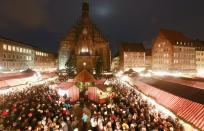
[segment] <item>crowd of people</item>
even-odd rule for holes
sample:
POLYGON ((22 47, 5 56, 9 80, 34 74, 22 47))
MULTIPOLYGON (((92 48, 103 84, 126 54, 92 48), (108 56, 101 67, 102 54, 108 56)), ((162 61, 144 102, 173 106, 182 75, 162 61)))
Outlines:
POLYGON ((106 104, 99 104, 88 101, 84 103, 89 103, 89 106, 84 105, 90 110, 90 115, 84 112, 82 116, 77 116, 73 114, 73 107, 75 103, 70 103, 69 97, 64 96, 62 100, 55 89, 52 89, 47 86, 36 86, 22 92, 12 93, 4 97, 0 104, 0 130, 13 130, 22 131, 26 130, 43 131, 41 130, 50 131, 64 131, 81 130, 104 131, 129 131, 127 130, 136 131, 182 131, 184 130, 178 119, 174 119, 170 117, 165 117, 161 114, 154 111, 155 107, 146 101, 142 99, 141 95, 134 90, 130 89, 123 85, 119 84, 114 84, 116 85, 112 85, 114 89, 114 96, 107 100, 106 104))
POLYGON ((39 131, 46 130, 62 130, 63 124, 69 120, 69 111, 71 107, 71 105, 68 98, 63 101, 64 102, 58 101, 61 99, 60 98, 56 91, 51 89, 47 86, 37 86, 24 91, 15 93, 12 93, 6 96, 4 96, 4 100, 0 104, 0 130, 14 130, 18 131, 33 130, 39 131))
POLYGON ((91 125, 91 129, 95 131, 99 130, 114 131, 129 131, 127 130, 136 131, 182 131, 184 130, 182 125, 180 124, 178 119, 173 119, 172 117, 168 116, 167 117, 160 113, 155 111, 155 106, 150 104, 146 101, 142 99, 141 95, 134 90, 130 89, 125 86, 118 85, 114 85, 116 86, 115 96, 107 103, 102 105, 100 104, 92 104, 91 108, 91 114, 92 114, 90 119, 91 125))

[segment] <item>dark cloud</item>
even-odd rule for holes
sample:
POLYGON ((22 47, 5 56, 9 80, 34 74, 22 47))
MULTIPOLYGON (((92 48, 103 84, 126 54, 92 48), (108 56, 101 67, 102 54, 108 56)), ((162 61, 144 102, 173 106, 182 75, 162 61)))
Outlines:
POLYGON ((30 29, 34 29, 39 28, 45 25, 46 22, 47 24, 47 15, 45 7, 46 3, 46 1, 40 0, 42 1, 36 0, 2 0, 0 3, 2 5, 0 9, 1 18, 2 24, 8 23, 11 24, 16 23, 23 27, 30 29))

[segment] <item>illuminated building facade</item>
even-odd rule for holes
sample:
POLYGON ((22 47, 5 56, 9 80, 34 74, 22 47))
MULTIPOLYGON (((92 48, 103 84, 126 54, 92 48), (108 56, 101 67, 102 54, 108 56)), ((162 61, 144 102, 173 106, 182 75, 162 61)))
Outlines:
POLYGON ((48 69, 56 69, 56 62, 57 58, 54 54, 43 51, 30 45, 15 41, 4 38, 0 38, 0 71, 13 71, 24 70, 28 68, 30 68, 36 70, 46 71, 48 69))
POLYGON ((120 69, 124 70, 132 68, 138 68, 136 69, 145 68, 145 49, 142 43, 124 43, 121 45, 120 52, 120 69))
POLYGON ((84 69, 91 71, 96 68, 96 62, 99 57, 102 58, 102 62, 103 70, 105 71, 109 71, 110 69, 110 52, 109 45, 108 41, 104 38, 102 34, 96 27, 92 22, 89 15, 89 3, 85 0, 83 2, 82 11, 82 15, 81 19, 68 33, 61 42, 60 44, 59 55, 59 70, 65 69, 66 67, 65 65, 68 60, 71 56, 74 56, 76 68, 78 72, 79 72, 84 69))
POLYGON ((119 56, 117 56, 113 58, 111 62, 111 71, 118 71, 120 66, 120 65, 119 61, 120 62, 119 58, 120 60, 119 56))
POLYGON ((152 49, 146 49, 145 58, 146 69, 151 69, 152 65, 152 49))
POLYGON ((202 72, 204 75, 204 41, 201 41, 198 40, 194 41, 194 42, 196 46, 196 69, 198 72, 202 72))
POLYGON ((193 43, 190 39, 183 34, 182 33, 171 30, 165 29, 161 29, 158 34, 153 44, 152 51, 152 66, 153 70, 160 71, 171 71, 188 72, 195 72, 196 68, 196 59, 195 47, 193 43))
POLYGON ((35 49, 35 53, 34 66, 33 68, 36 70, 43 71, 52 71, 57 69, 57 56, 56 54, 50 53, 37 49, 35 49))

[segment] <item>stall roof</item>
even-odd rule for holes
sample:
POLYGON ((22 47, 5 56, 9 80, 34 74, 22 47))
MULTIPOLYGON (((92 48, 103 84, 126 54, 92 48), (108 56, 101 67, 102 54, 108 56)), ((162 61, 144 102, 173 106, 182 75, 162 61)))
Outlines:
POLYGON ((57 85, 57 87, 65 89, 67 89, 73 86, 74 86, 74 82, 62 82, 64 83, 59 83, 61 84, 57 85))
POLYGON ((197 128, 204 130, 204 105, 200 104, 184 98, 177 96, 167 92, 163 91, 152 86, 146 84, 142 82, 137 81, 135 84, 136 85, 140 85, 136 87, 140 88, 138 89, 140 90, 147 95, 154 98, 158 103, 169 109, 173 112, 179 117, 184 120, 193 125, 197 128))
POLYGON ((84 70, 80 72, 74 79, 75 82, 95 82, 95 80, 94 76, 90 74, 87 70, 84 70))

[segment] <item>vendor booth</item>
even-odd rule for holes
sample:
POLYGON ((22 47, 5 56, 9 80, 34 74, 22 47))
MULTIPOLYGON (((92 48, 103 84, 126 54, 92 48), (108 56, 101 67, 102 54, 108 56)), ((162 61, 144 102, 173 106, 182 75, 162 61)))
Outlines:
POLYGON ((65 96, 70 99, 71 102, 75 102, 79 100, 79 92, 80 94, 79 88, 75 86, 73 82, 66 82, 68 83, 64 82, 66 83, 62 83, 58 85, 57 86, 57 90, 58 94, 62 97, 66 97, 65 96))

